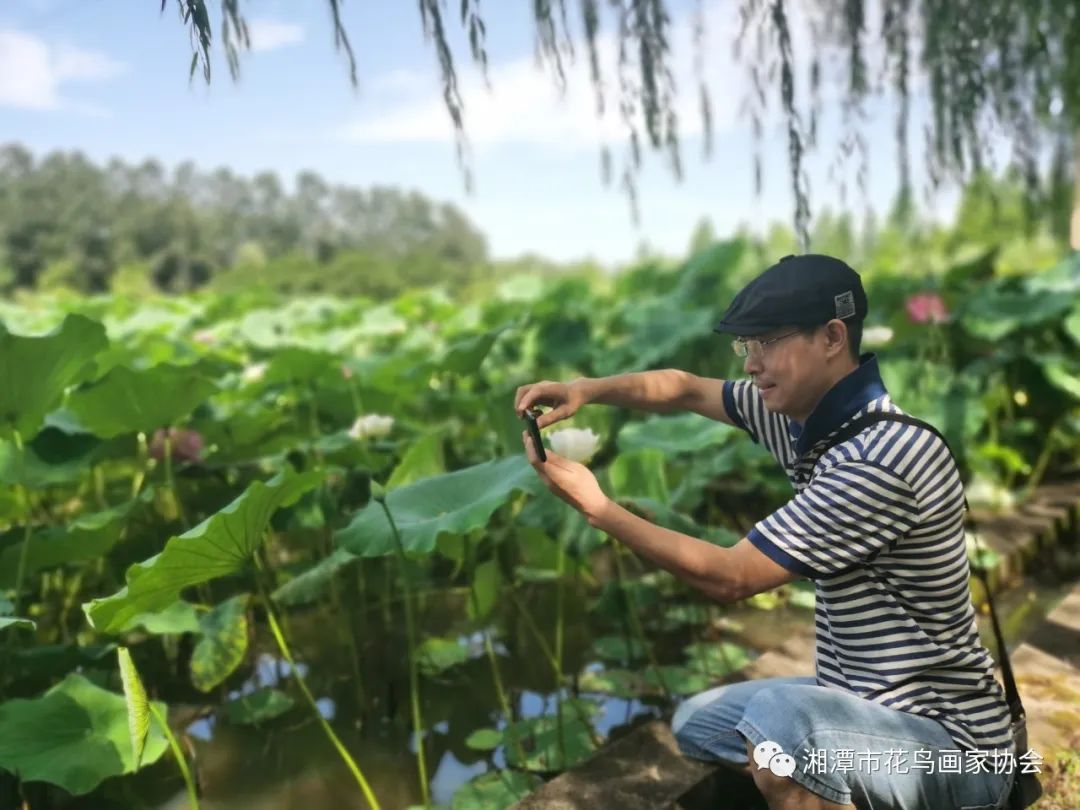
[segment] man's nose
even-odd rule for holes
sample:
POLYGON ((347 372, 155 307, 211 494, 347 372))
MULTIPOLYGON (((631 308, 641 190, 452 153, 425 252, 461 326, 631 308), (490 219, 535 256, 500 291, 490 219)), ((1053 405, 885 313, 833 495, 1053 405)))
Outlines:
POLYGON ((748 374, 758 374, 762 369, 760 360, 762 359, 755 354, 748 353, 744 361, 744 371, 748 374))

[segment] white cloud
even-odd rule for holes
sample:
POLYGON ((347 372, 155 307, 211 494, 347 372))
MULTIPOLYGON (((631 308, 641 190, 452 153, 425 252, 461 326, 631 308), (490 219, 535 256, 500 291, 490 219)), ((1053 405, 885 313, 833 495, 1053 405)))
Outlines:
MULTIPOLYGON (((611 31, 598 37, 597 48, 605 90, 604 114, 597 115, 597 102, 584 44, 576 41, 574 62, 564 59, 566 90, 560 94, 548 68, 540 68, 530 56, 490 67, 490 90, 476 69, 459 69, 459 88, 464 104, 465 131, 472 144, 525 143, 574 148, 621 143, 627 134, 619 113, 617 43, 611 31)), ((390 74, 373 78, 373 86, 383 90, 401 87, 403 91, 389 107, 347 123, 339 132, 344 139, 365 142, 443 142, 453 140, 453 128, 436 81, 425 84, 431 90, 417 99, 406 77, 390 74)), ((733 123, 744 85, 744 70, 736 65, 729 46, 737 21, 731 6, 722 3, 709 9, 703 67, 713 102, 713 126, 717 132, 733 123)), ((678 91, 675 104, 681 137, 701 134, 703 127, 695 70, 692 20, 688 17, 676 20, 671 31, 673 73, 678 91)))
POLYGON ((300 43, 304 40, 305 32, 302 26, 270 19, 253 19, 248 22, 248 29, 250 40, 250 47, 253 52, 265 52, 300 43))
POLYGON ((31 34, 12 29, 0 29, 0 106, 39 110, 49 110, 62 108, 90 110, 95 108, 71 102, 60 95, 61 86, 71 82, 108 80, 126 71, 126 66, 104 54, 65 45, 51 45, 31 34))

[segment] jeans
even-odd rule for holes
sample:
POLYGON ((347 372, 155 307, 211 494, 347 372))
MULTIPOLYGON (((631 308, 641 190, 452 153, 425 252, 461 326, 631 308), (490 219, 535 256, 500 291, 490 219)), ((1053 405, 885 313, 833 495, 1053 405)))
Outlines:
POLYGON ((992 755, 985 760, 991 772, 968 772, 969 760, 959 749, 942 725, 932 719, 887 707, 838 689, 818 685, 814 677, 761 679, 721 686, 693 696, 679 705, 671 724, 683 755, 697 759, 747 765, 746 739, 755 746, 755 770, 766 767, 780 776, 788 775, 812 793, 837 804, 853 804, 860 810, 979 810, 1004 807, 1016 768, 1004 760, 996 774, 992 755))

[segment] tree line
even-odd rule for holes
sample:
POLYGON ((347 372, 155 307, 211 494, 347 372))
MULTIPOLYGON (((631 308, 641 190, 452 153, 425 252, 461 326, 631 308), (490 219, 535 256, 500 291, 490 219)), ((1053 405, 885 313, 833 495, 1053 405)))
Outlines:
POLYGON ((458 207, 390 186, 361 189, 331 184, 314 172, 299 173, 290 192, 276 173, 264 171, 248 179, 224 168, 204 172, 188 161, 170 171, 153 159, 135 165, 114 157, 101 167, 79 152, 53 152, 38 158, 20 144, 0 146, 0 289, 6 292, 64 287, 88 294, 111 291, 183 293, 203 288, 226 289, 256 284, 294 293, 330 293, 384 297, 404 289, 437 281, 468 283, 491 273, 486 238, 458 207))

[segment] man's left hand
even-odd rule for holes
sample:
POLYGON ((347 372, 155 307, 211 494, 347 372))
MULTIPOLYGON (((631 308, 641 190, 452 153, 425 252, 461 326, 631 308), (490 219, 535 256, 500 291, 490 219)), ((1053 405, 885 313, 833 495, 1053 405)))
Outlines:
POLYGON ((523 431, 522 438, 528 460, 547 487, 557 496, 582 513, 590 522, 600 514, 609 502, 592 472, 582 464, 571 460, 545 448, 547 461, 540 461, 527 432, 523 431))

